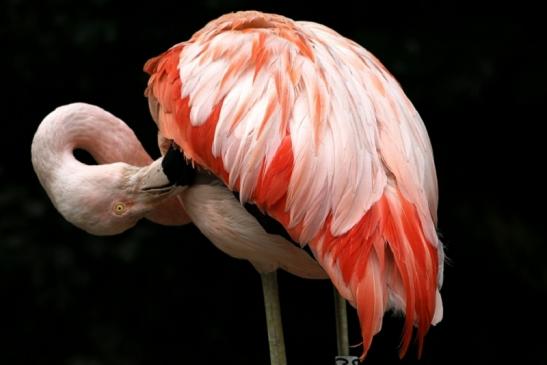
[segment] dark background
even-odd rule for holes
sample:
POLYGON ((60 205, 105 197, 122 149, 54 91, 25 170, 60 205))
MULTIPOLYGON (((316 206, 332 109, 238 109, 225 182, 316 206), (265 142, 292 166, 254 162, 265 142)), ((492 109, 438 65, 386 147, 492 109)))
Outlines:
MULTIPOLYGON (((143 62, 174 44, 187 39, 208 21, 231 10, 256 9, 284 14, 295 19, 320 22, 359 42, 379 57, 401 83, 425 121, 434 147, 440 189, 439 228, 449 256, 443 291, 446 318, 428 334, 421 364, 508 363, 547 363, 546 338, 547 271, 546 258, 544 133, 538 130, 545 122, 546 61, 540 11, 522 3, 479 10, 472 3, 446 2, 443 8, 423 0, 405 5, 366 0, 354 5, 341 0, 322 4, 206 0, 202 3, 151 1, 141 4, 108 0, 39 2, 4 0, 0 6, 0 40, 3 89, 0 146, 0 364, 267 364, 268 355, 259 276, 247 262, 235 260, 218 251, 193 227, 166 228, 143 222, 122 236, 92 237, 70 225, 55 211, 33 173, 30 158, 30 141, 41 119, 57 106, 79 100, 99 105, 128 122, 154 157, 158 156, 155 131, 143 93, 147 78, 142 71, 143 62)), ((328 283, 302 280, 281 272, 280 286, 289 364, 333 364, 335 345, 332 293, 328 283)), ((403 321, 386 317, 383 331, 374 340, 367 364, 416 364, 415 346, 401 363, 396 356, 403 321)), ((352 310, 351 343, 360 343, 357 323, 352 310)))

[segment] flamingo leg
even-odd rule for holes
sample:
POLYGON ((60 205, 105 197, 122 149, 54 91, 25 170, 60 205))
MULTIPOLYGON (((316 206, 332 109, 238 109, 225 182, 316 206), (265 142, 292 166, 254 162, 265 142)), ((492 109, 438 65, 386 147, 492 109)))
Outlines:
POLYGON ((349 356, 349 343, 348 332, 347 311, 346 300, 342 297, 334 286, 333 287, 336 322, 337 348, 338 356, 349 356))
POLYGON ((268 273, 260 273, 262 284, 264 298, 268 335, 270 358, 271 365, 286 365, 286 355, 280 307, 277 278, 277 272, 275 271, 268 273))
POLYGON ((338 292, 334 286, 332 288, 334 292, 334 310, 336 318, 336 343, 338 351, 338 356, 349 356, 349 349, 348 326, 348 314, 346 304, 346 300, 338 292))
POLYGON ((337 356, 335 356, 335 365, 350 364, 359 364, 359 358, 350 355, 349 348, 348 323, 347 318, 347 306, 346 301, 339 293, 337 289, 333 286, 335 310, 337 342, 337 356))

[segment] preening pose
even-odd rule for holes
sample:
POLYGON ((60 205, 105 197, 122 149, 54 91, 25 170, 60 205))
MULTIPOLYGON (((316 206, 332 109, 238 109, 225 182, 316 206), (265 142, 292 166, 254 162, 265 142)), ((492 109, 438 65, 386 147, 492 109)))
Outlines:
POLYGON ((178 225, 190 223, 190 215, 206 236, 214 239, 213 243, 232 256, 250 260, 260 272, 269 272, 281 268, 296 275, 306 278, 325 278, 326 274, 317 263, 302 250, 280 236, 268 234, 256 220, 243 207, 229 190, 216 179, 205 174, 198 174, 182 159, 182 155, 177 151, 165 149, 167 155, 153 162, 131 129, 121 120, 97 106, 83 103, 74 103, 57 108, 42 121, 34 137, 32 147, 32 161, 36 174, 56 208, 69 222, 90 233, 97 235, 110 235, 120 233, 134 226, 142 217, 163 225, 178 225), (75 148, 88 151, 99 165, 87 165, 77 160, 74 155, 75 148))
POLYGON ((158 126, 160 147, 169 157, 153 162, 126 124, 98 107, 80 103, 61 107, 46 117, 36 134, 32 148, 33 165, 40 180, 57 209, 72 223, 94 234, 115 234, 133 226, 142 216, 164 224, 183 224, 192 220, 213 243, 232 256, 250 260, 260 272, 269 272, 281 267, 297 275, 310 278, 329 276, 341 295, 357 308, 363 340, 363 359, 375 335, 381 328, 384 312, 391 310, 406 314, 400 356, 407 351, 415 326, 420 352, 427 329, 442 319, 442 304, 439 289, 442 282, 443 250, 436 233, 437 183, 430 142, 422 120, 394 78, 370 52, 326 27, 312 22, 296 22, 281 16, 256 12, 239 12, 222 16, 206 25, 188 41, 179 44, 147 62, 145 69, 150 75, 147 92, 151 113, 158 126), (278 235, 267 233, 240 203, 250 203, 282 225, 294 241, 310 247, 321 268, 306 253, 278 235), (72 155, 75 148, 87 149, 101 166, 81 165, 72 155), (174 159, 170 145, 179 146, 184 158, 174 159), (187 161, 199 170, 196 178, 188 170, 187 161), (240 202, 231 193, 238 191, 240 202))

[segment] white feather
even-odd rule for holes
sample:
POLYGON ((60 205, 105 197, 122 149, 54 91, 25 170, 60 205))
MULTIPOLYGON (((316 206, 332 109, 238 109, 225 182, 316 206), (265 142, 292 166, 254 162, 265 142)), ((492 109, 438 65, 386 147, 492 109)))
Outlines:
POLYGON ((212 150, 213 156, 221 156, 229 176, 228 187, 235 188, 238 181, 242 202, 251 198, 261 172, 268 167, 284 137, 290 134, 294 164, 286 198, 286 209, 290 216, 289 228, 304 223, 299 241, 307 242, 317 234, 331 214, 331 234, 340 235, 352 228, 384 193, 388 174, 393 174, 402 193, 417 206, 428 240, 437 243, 434 224, 427 224, 436 211, 436 179, 430 144, 423 123, 396 81, 370 53, 354 42, 347 40, 328 28, 311 22, 295 22, 297 30, 313 52, 312 60, 293 41, 275 32, 274 28, 256 29, 250 32, 226 31, 217 34, 205 33, 181 52, 180 70, 184 95, 190 95, 191 121, 194 126, 204 122, 218 103, 223 102, 215 132, 212 150), (264 34, 263 51, 270 55, 258 71, 253 58, 253 47, 264 34), (283 130, 283 117, 289 115, 288 130, 283 130), (273 102, 274 110, 265 122, 264 118, 273 102), (285 111, 283 103, 291 110, 285 111))

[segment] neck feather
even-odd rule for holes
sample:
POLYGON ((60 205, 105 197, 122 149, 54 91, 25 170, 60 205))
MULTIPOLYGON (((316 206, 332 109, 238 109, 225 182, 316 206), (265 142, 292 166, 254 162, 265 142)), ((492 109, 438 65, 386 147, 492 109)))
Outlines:
POLYGON ((39 127, 34 137, 32 148, 33 163, 35 159, 43 160, 49 169, 71 160, 77 161, 72 154, 75 149, 83 149, 91 154, 98 164, 104 164, 122 161, 135 166, 143 166, 148 164, 152 161, 131 129, 122 121, 99 107, 82 103, 74 103, 57 108, 45 118, 39 127))

